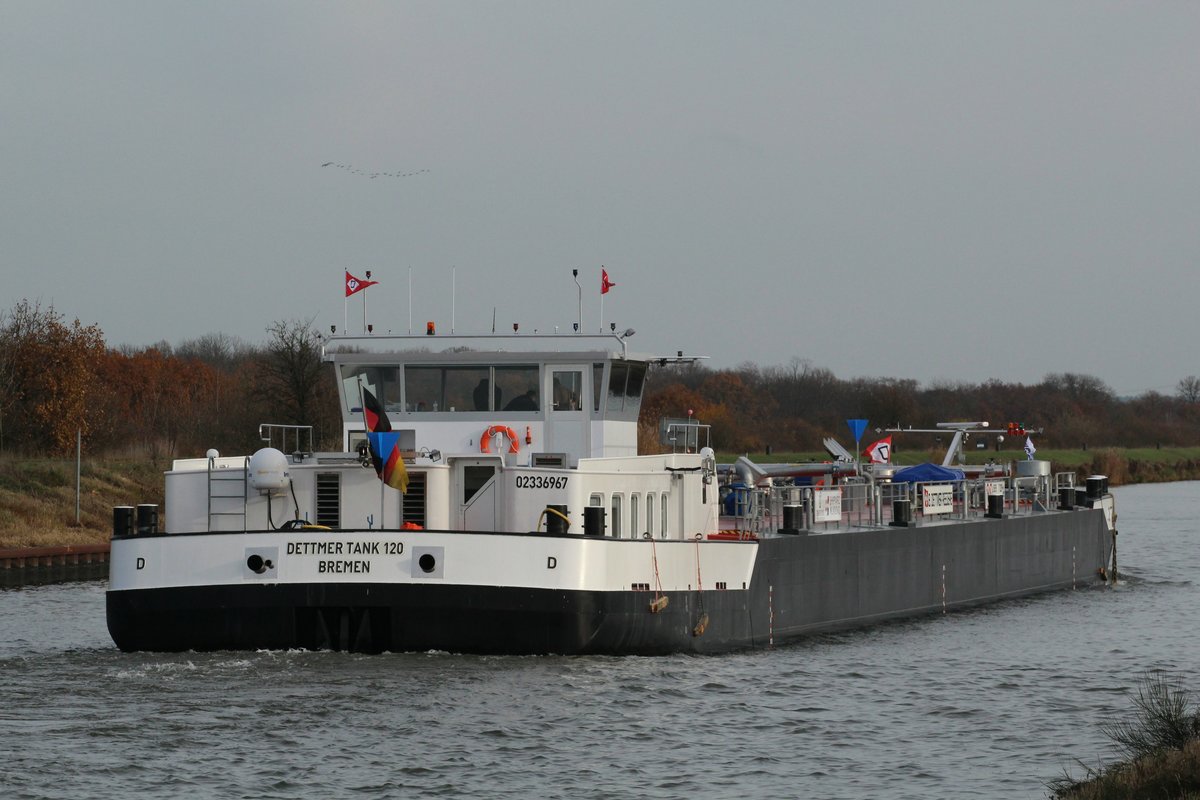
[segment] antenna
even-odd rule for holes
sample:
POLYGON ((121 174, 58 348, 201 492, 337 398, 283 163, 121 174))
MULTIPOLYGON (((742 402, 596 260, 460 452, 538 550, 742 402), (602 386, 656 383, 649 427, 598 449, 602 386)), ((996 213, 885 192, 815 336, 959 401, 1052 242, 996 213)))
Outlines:
POLYGON ((583 329, 583 317, 582 294, 582 288, 578 278, 578 269, 572 269, 572 274, 578 289, 578 311, 579 321, 575 328, 577 333, 583 329))
MULTIPOLYGON (((366 293, 365 289, 362 293, 363 309, 363 319, 364 331, 367 329, 367 314, 366 293)), ((371 270, 366 270, 365 274, 367 281, 370 281, 372 272, 371 270)))

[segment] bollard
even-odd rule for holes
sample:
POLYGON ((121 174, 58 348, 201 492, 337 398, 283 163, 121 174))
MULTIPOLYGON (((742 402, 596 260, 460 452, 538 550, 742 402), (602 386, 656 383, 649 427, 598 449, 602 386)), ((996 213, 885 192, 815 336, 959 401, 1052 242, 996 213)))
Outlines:
POLYGON ((803 526, 803 507, 800 505, 784 505, 782 510, 783 514, 781 531, 791 533, 797 533, 803 526))
POLYGON ((1060 510, 1068 511, 1073 509, 1074 505, 1074 498, 1075 490, 1070 487, 1061 487, 1059 491, 1060 502, 1059 506, 1060 510))
POLYGON ((136 523, 138 535, 155 534, 158 532, 158 506, 154 504, 139 504, 136 509, 136 523))
POLYGON ((584 533, 588 536, 604 536, 606 531, 606 524, 605 520, 606 510, 603 506, 587 506, 584 510, 584 533))
POLYGON ((553 534, 564 534, 568 532, 569 524, 563 517, 569 515, 568 506, 564 504, 548 504, 546 507, 546 532, 553 534))
POLYGON ((117 506, 113 508, 113 538, 129 537, 133 535, 134 508, 131 506, 117 506))
POLYGON ((1003 517, 1004 499, 1004 495, 987 495, 987 511, 985 515, 988 518, 999 519, 1003 517))

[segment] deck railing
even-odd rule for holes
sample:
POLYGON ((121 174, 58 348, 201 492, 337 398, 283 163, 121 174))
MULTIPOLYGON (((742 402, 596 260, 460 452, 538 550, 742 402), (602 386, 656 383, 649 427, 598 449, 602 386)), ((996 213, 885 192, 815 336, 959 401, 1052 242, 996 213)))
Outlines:
POLYGON ((899 501, 905 501, 915 524, 928 523, 940 520, 959 521, 984 518, 990 511, 988 495, 1002 497, 998 511, 1006 516, 1032 515, 1056 510, 1059 503, 1058 493, 1062 488, 1075 489, 1074 473, 1057 473, 1052 480, 1045 476, 1023 477, 985 477, 946 481, 879 483, 853 479, 833 486, 795 486, 731 487, 723 495, 723 527, 759 532, 791 528, 816 532, 853 528, 888 527, 895 521, 896 509, 905 507, 899 501))

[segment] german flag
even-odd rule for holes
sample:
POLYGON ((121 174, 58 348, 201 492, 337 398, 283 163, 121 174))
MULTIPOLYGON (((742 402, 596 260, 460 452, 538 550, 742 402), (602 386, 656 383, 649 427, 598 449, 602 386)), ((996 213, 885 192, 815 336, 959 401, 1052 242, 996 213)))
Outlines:
POLYGON ((368 432, 368 437, 373 464, 380 479, 387 485, 398 490, 402 493, 406 493, 408 482, 407 472, 399 446, 399 432, 368 432))
POLYGON ((364 419, 367 432, 388 432, 392 430, 389 419, 381 404, 371 391, 366 388, 361 387, 363 406, 364 419))
POLYGON ((408 482, 408 476, 399 446, 399 433, 393 432, 387 414, 378 400, 370 390, 362 387, 363 414, 372 462, 379 478, 387 485, 406 493, 408 482))

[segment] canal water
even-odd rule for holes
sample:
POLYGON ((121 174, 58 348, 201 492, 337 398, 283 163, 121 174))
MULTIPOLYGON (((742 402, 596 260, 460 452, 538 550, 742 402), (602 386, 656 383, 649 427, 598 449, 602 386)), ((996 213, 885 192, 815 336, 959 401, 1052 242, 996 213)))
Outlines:
POLYGON ((1047 780, 1114 757, 1099 725, 1129 710, 1140 677, 1151 671, 1177 676, 1200 696, 1200 637, 1196 636, 1199 482, 1117 488, 1120 566, 1125 583, 1113 589, 1069 591, 959 613, 821 637, 770 651, 708 657, 476 657, 437 653, 368 655, 299 652, 124 654, 114 648, 105 629, 103 582, 0 590, 0 793, 5 798, 238 797, 242 798, 413 797, 591 798, 802 797, 841 798, 1043 798, 1047 780))

